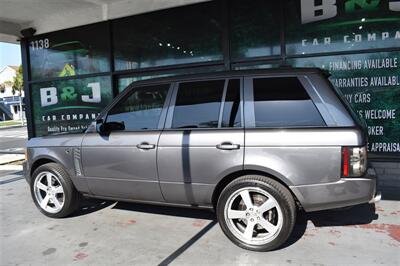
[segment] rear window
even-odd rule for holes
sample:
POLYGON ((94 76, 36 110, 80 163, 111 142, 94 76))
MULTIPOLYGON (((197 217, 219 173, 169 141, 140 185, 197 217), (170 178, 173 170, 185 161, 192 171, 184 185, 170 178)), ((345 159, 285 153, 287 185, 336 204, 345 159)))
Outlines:
POLYGON ((291 127, 314 126, 325 126, 325 124, 317 109, 302 85, 296 77, 286 77, 282 78, 261 78, 253 79, 254 110, 255 118, 255 127, 291 127))

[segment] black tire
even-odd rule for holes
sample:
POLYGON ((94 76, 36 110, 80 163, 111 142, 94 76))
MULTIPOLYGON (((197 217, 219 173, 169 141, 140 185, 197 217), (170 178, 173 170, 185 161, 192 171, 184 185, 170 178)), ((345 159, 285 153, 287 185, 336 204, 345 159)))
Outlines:
POLYGON ((34 172, 32 176, 32 180, 30 186, 31 195, 35 204, 40 211, 45 215, 52 218, 61 218, 66 217, 71 214, 78 209, 81 200, 81 196, 74 186, 69 175, 65 169, 60 165, 56 163, 48 163, 38 167, 34 172), (64 203, 62 207, 59 211, 54 213, 44 210, 40 205, 35 195, 34 187, 35 181, 43 172, 49 172, 57 177, 63 189, 64 193, 64 203))
MULTIPOLYGON (((278 248, 286 242, 290 235, 295 225, 296 215, 297 210, 296 207, 295 202, 289 190, 285 186, 274 180, 264 176, 252 175, 240 177, 231 182, 224 188, 219 197, 216 210, 218 221, 225 235, 235 244, 245 249, 262 252, 263 251, 270 251, 278 248), (276 231, 277 232, 268 243, 256 244, 247 243, 243 241, 232 232, 233 225, 229 226, 225 212, 225 205, 230 203, 227 202, 235 192, 251 187, 263 190, 264 191, 273 197, 280 207, 282 215, 281 229, 276 231)), ((276 213, 277 213, 277 208, 269 210, 276 213)), ((255 222, 258 229, 260 225, 255 222)), ((264 216, 269 214, 260 214, 264 216)), ((248 223, 248 218, 245 218, 248 223)), ((252 234, 254 235, 254 229, 252 234)), ((247 213, 247 208, 245 210, 247 213)))

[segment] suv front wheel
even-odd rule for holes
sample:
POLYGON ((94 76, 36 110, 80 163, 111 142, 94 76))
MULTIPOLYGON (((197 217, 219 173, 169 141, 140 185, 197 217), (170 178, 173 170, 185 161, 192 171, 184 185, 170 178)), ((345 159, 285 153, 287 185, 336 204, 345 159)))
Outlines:
POLYGON ((32 198, 40 211, 47 216, 54 218, 61 218, 69 215, 79 207, 80 195, 78 191, 75 188, 68 174, 59 164, 53 163, 48 163, 38 167, 34 172, 32 176, 32 180, 30 186, 32 198))
POLYGON ((220 226, 227 237, 237 245, 243 248, 255 251, 269 251, 277 248, 286 242, 292 231, 295 223, 296 215, 296 208, 294 200, 289 190, 278 182, 267 177, 251 175, 241 177, 233 181, 221 192, 217 205, 217 216, 220 226))

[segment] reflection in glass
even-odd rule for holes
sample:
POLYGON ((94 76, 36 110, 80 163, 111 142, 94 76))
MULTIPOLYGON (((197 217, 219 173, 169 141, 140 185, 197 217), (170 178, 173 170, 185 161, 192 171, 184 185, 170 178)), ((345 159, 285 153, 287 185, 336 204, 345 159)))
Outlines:
POLYGON ((68 29, 61 32, 55 32, 38 36, 30 39, 30 45, 29 49, 31 72, 32 80, 57 77, 63 77, 100 72, 104 72, 109 71, 109 46, 107 40, 108 36, 104 35, 107 30, 106 24, 96 24, 83 27, 85 28, 68 29))
POLYGON ((157 128, 162 109, 164 105, 167 93, 170 86, 169 84, 162 84, 164 85, 149 86, 133 89, 131 93, 122 100, 114 107, 110 111, 107 116, 107 122, 123 122, 127 131, 142 130, 149 130, 157 128))
POLYGON ((230 22, 231 20, 231 54, 233 59, 237 59, 254 57, 278 55, 280 54, 280 2, 276 1, 254 0, 250 1, 244 0, 236 0, 232 1, 229 1, 231 5, 230 22))
POLYGON ((161 66, 199 62, 206 62, 218 60, 222 60, 222 51, 221 44, 222 32, 220 22, 220 5, 217 0, 210 2, 187 6, 135 16, 113 22, 115 66, 117 70, 137 69, 149 67, 161 66))
POLYGON ((128 86, 132 83, 138 81, 152 79, 156 78, 169 77, 179 75, 185 75, 199 73, 208 73, 212 72, 223 71, 225 70, 223 65, 216 65, 218 66, 213 66, 199 67, 191 68, 175 69, 166 71, 158 72, 147 73, 145 72, 140 75, 131 77, 122 77, 118 79, 118 92, 121 92, 128 86))
POLYGON ((221 124, 222 127, 241 127, 241 120, 240 89, 240 79, 233 79, 229 81, 224 104, 223 113, 221 124))
POLYGON ((225 80, 215 80, 211 81, 204 81, 198 82, 180 83, 173 114, 172 128, 214 128, 218 127, 219 114, 224 84, 225 80))

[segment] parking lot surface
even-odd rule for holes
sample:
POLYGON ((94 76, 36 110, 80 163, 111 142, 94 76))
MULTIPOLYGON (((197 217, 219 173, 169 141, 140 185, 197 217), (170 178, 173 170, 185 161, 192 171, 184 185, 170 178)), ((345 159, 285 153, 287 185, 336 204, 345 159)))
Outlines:
POLYGON ((0 228, 1 236, 0 265, 168 265, 302 265, 374 265, 378 264, 393 265, 400 265, 400 200, 384 200, 375 205, 360 205, 347 210, 318 212, 307 214, 300 212, 294 232, 286 245, 278 250, 266 253, 260 253, 243 250, 230 242, 223 234, 215 220, 214 213, 207 211, 96 200, 86 200, 79 212, 72 217, 61 219, 47 218, 38 211, 31 199, 27 183, 22 179, 17 179, 21 172, 0 171, 0 228))

